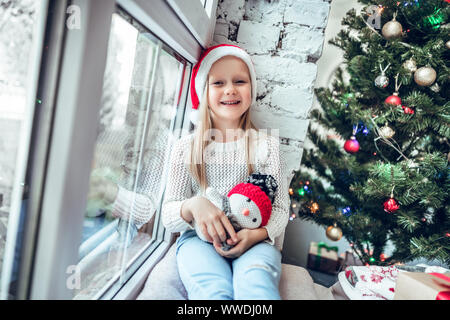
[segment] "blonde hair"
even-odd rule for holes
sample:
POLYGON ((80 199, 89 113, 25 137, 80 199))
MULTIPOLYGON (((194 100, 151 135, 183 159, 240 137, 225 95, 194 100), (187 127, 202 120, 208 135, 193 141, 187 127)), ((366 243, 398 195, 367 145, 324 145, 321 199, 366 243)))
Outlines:
MULTIPOLYGON (((192 175, 197 181, 203 191, 205 191, 207 187, 206 169, 204 152, 206 148, 210 143, 210 139, 205 139, 205 133, 211 133, 212 126, 211 111, 208 104, 209 82, 208 83, 209 75, 206 81, 205 90, 199 105, 198 121, 193 136, 190 149, 191 153, 189 157, 190 161, 190 165, 189 168, 192 175)), ((254 172, 254 152, 252 148, 250 148, 251 145, 253 133, 258 132, 258 130, 254 125, 250 119, 250 106, 242 116, 241 116, 238 127, 244 131, 245 147, 245 157, 247 165, 247 170, 248 176, 254 172)))

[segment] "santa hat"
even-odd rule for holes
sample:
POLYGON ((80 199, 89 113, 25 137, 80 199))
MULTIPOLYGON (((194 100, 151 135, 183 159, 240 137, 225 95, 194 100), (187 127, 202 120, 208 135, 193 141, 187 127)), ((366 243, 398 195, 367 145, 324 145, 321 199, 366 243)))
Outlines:
POLYGON ((274 178, 270 175, 266 175, 258 173, 254 173, 247 178, 247 183, 241 183, 232 188, 226 197, 229 197, 233 194, 240 194, 247 197, 253 201, 259 209, 262 219, 261 223, 261 227, 265 226, 268 222, 272 211, 272 206, 276 192, 278 186, 274 178))
POLYGON ((256 74, 250 55, 244 50, 236 45, 226 44, 220 44, 212 47, 203 52, 198 62, 193 68, 190 87, 192 105, 191 116, 191 122, 196 123, 198 115, 198 108, 205 89, 207 76, 214 62, 215 62, 221 58, 229 55, 237 57, 244 61, 248 67, 249 71, 252 88, 252 104, 256 103, 256 74))

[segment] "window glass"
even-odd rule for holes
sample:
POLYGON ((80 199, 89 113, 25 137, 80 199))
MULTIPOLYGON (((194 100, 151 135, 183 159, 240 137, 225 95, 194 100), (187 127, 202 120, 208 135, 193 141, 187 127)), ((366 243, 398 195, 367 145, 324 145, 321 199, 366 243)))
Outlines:
MULTIPOLYGON (((26 152, 22 152, 22 157, 19 150, 27 150, 28 138, 31 127, 31 120, 34 110, 26 110, 31 104, 26 100, 30 98, 32 73, 35 68, 31 60, 32 56, 36 26, 38 18, 38 10, 41 6, 41 1, 27 0, 16 0, 14 1, 0 1, 0 150, 0 274, 4 271, 7 231, 17 233, 17 241, 21 241, 20 234, 23 228, 23 215, 19 213, 26 207, 27 190, 23 190, 24 172, 26 164, 26 152), (14 230, 8 230, 8 225, 11 225, 11 220, 17 219, 14 230)), ((19 258, 20 243, 13 252, 9 252, 9 256, 13 258, 15 269, 19 258)), ((11 275, 11 287, 13 292, 17 277, 17 270, 13 269, 11 275)), ((0 283, 0 288, 4 288, 4 284, 0 283)), ((8 244, 14 246, 14 241, 8 244)), ((5 278, 1 276, 0 281, 5 278)))
POLYGON ((94 299, 116 281, 125 282, 128 268, 136 261, 157 238, 154 229, 155 218, 158 214, 164 188, 164 174, 170 153, 169 136, 172 132, 183 82, 183 72, 186 67, 186 63, 137 22, 123 12, 113 14, 107 57, 96 146, 92 167, 86 212, 80 249, 79 271, 81 275, 81 286, 75 293, 75 299, 94 299))

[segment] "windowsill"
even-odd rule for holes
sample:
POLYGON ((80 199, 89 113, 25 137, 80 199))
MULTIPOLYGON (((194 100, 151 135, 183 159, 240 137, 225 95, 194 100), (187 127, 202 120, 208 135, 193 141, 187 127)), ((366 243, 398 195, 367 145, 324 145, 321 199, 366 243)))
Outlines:
MULTIPOLYGON (((114 244, 117 244, 118 238, 117 231, 110 235, 110 236, 79 262, 78 266, 80 271, 80 276, 82 285, 80 290, 76 291, 73 299, 98 299, 109 293, 113 287, 117 292, 122 284, 120 281, 121 271, 120 266, 123 262, 123 247, 113 248, 114 244)), ((157 247, 158 241, 153 240, 149 234, 145 233, 139 233, 132 242, 126 249, 127 261, 124 263, 127 265, 126 274, 131 266, 140 259, 142 255, 152 254, 157 247)))
POLYGON ((147 280, 148 276, 151 271, 155 266, 164 256, 171 246, 171 242, 165 240, 155 244, 156 247, 152 253, 145 261, 137 270, 133 275, 112 298, 114 300, 135 300, 142 290, 147 280))

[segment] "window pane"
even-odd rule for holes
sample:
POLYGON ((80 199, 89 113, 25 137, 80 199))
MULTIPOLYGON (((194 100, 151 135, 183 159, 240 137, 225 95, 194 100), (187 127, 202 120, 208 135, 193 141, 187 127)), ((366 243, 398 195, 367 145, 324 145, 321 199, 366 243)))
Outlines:
POLYGON ((170 153, 167 143, 176 112, 182 75, 186 63, 177 58, 166 50, 163 44, 135 21, 122 13, 113 15, 104 81, 97 142, 92 168, 82 243, 80 247, 80 256, 81 288, 76 293, 75 299, 91 299, 118 278, 122 283, 128 266, 145 251, 155 237, 152 232, 156 214, 162 198, 164 169, 170 153))
MULTIPOLYGON (((22 185, 26 161, 25 162, 26 153, 19 150, 28 150, 28 136, 30 132, 31 120, 34 110, 26 110, 30 105, 30 87, 34 67, 31 60, 33 56, 33 40, 36 35, 35 31, 38 20, 38 10, 41 5, 41 1, 27 0, 17 0, 13 1, 0 1, 0 149, 0 273, 4 272, 7 231, 17 235, 17 241, 21 240, 20 234, 23 226, 23 219, 18 221, 17 230, 7 230, 10 220, 19 219, 24 215, 19 215, 26 204, 26 192, 22 185)), ((9 253, 9 259, 13 258, 14 264, 11 280, 11 285, 13 292, 17 277, 17 265, 19 257, 20 244, 18 243, 15 250, 9 253)), ((0 288, 4 288, 5 283, 0 283, 0 288)), ((9 246, 14 246, 15 242, 10 242, 9 246)), ((0 282, 4 278, 0 277, 0 282)))

